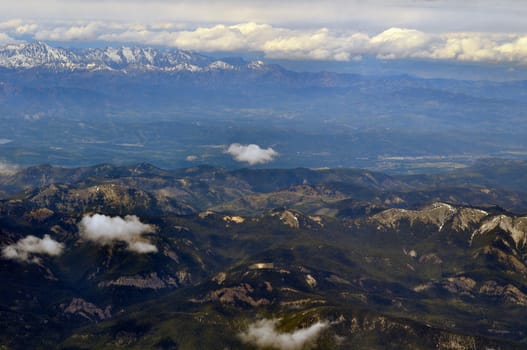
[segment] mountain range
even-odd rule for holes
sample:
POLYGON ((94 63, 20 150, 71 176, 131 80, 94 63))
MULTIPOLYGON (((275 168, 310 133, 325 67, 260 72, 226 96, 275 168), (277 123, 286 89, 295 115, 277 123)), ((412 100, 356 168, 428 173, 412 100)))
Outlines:
POLYGON ((410 348, 417 349, 521 349, 526 347, 527 267, 527 204, 525 200, 525 161, 485 160, 469 169, 440 175, 396 176, 358 169, 245 169, 229 170, 207 166, 168 170, 144 163, 131 166, 100 165, 78 168, 36 166, 1 175, 0 228, 1 260, 0 345, 7 349, 41 348, 76 349, 125 347, 135 349, 364 349, 410 348))
POLYGON ((123 47, 117 48, 109 47, 102 49, 69 49, 53 47, 43 42, 31 42, 6 45, 0 49, 0 67, 11 69, 29 69, 42 68, 57 71, 97 71, 101 70, 114 71, 140 70, 173 72, 182 71, 198 72, 212 70, 257 69, 263 69, 263 62, 257 61, 247 63, 240 60, 234 64, 188 51, 175 49, 160 49, 140 47, 123 47))

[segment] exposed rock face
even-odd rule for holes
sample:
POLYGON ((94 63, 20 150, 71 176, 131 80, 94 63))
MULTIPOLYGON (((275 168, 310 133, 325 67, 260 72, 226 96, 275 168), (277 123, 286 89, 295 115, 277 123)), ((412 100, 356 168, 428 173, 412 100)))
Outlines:
MULTIPOLYGON (((153 272, 146 276, 137 275, 133 276, 123 276, 111 281, 98 283, 100 288, 104 287, 119 286, 132 287, 142 289, 160 289, 172 287, 176 287, 179 285, 177 280, 171 277, 166 278, 162 279, 154 272, 153 272)), ((188 280, 187 274, 181 276, 188 280)))
POLYGON ((244 222, 246 220, 243 217, 239 216, 225 216, 224 215, 223 220, 229 223, 235 223, 239 224, 244 222))
POLYGON ((35 194, 28 198, 31 203, 40 207, 45 207, 49 210, 61 212, 82 211, 94 211, 103 208, 117 210, 147 210, 155 206, 155 201, 151 195, 142 190, 130 187, 111 184, 104 184, 82 188, 71 188, 65 185, 52 185, 41 189, 35 194))
POLYGON ((256 263, 249 266, 249 270, 255 270, 270 269, 274 269, 275 267, 274 263, 265 263, 261 262, 263 263, 256 263))
POLYGON ((173 251, 165 247, 163 251, 163 254, 168 257, 172 260, 178 264, 180 263, 180 259, 178 255, 173 251))
POLYGON ((471 278, 463 276, 453 277, 448 278, 442 283, 442 287, 452 293, 459 294, 470 294, 471 290, 472 292, 476 286, 477 282, 471 278))
POLYGON ((477 288, 478 283, 474 280, 465 276, 460 276, 456 277, 452 277, 442 280, 443 281, 432 282, 415 287, 413 291, 420 292, 424 292, 433 288, 441 288, 453 294, 469 296, 474 296, 478 294, 490 297, 495 297, 501 302, 523 306, 527 306, 527 295, 516 287, 510 284, 505 285, 501 285, 497 282, 492 280, 484 282, 477 288))
POLYGON ((500 215, 489 219, 482 223, 480 227, 473 232, 471 239, 479 235, 483 235, 492 231, 496 229, 499 229, 509 234, 515 243, 518 248, 524 248, 527 244, 527 217, 512 217, 504 215, 500 215))
POLYGON ((475 350, 478 348, 476 342, 474 338, 470 336, 458 335, 454 334, 442 333, 439 337, 436 348, 442 350, 475 350))
POLYGON ((417 223, 436 225, 440 232, 446 224, 450 223, 455 230, 466 230, 478 223, 489 214, 482 210, 471 208, 460 208, 441 202, 437 202, 418 210, 411 210, 395 208, 386 210, 371 217, 370 221, 378 224, 380 229, 383 227, 391 229, 397 229, 402 220, 408 220, 411 226, 417 223))
POLYGON ((429 263, 431 264, 438 265, 443 263, 443 261, 437 254, 433 253, 430 253, 423 255, 418 259, 419 263, 425 264, 429 263))
POLYGON ((512 270, 516 271, 524 275, 527 275, 527 268, 525 263, 512 254, 508 254, 499 249, 492 247, 487 246, 480 250, 477 254, 477 256, 481 255, 485 255, 490 256, 497 260, 501 264, 506 266, 512 270))
POLYGON ((47 208, 37 208, 28 213, 27 212, 25 216, 28 220, 33 221, 40 222, 44 221, 50 217, 55 213, 51 210, 47 208))
POLYGON ((461 276, 451 277, 444 279, 440 281, 431 282, 421 285, 415 287, 413 291, 420 292, 424 292, 430 289, 435 288, 440 288, 445 290, 453 294, 464 295, 471 296, 475 289, 477 282, 469 277, 461 276))
POLYGON ((239 285, 232 287, 219 289, 211 292, 207 294, 204 298, 200 299, 191 299, 191 301, 199 303, 215 301, 218 301, 225 304, 234 304, 240 302, 247 304, 253 307, 270 304, 270 300, 263 298, 257 299, 253 298, 250 294, 254 293, 254 289, 249 283, 243 283, 239 285))
POLYGON ((457 216, 456 214, 453 219, 452 227, 457 230, 467 230, 474 226, 473 225, 477 224, 483 219, 488 216, 487 212, 483 210, 471 208, 458 208, 457 216))
POLYGON ((315 288, 317 286, 317 282, 315 278, 310 274, 308 274, 305 276, 305 280, 308 285, 312 288, 315 288))
POLYGON ((73 298, 69 305, 64 308, 64 313, 72 314, 81 316, 91 321, 99 321, 107 319, 111 317, 111 307, 107 306, 104 310, 98 307, 94 304, 80 298, 73 298))
POLYGON ((357 318, 351 318, 350 333, 359 333, 365 331, 372 331, 374 330, 383 331, 383 332, 389 329, 400 329, 406 331, 411 331, 410 327, 402 324, 391 321, 386 317, 380 316, 382 317, 366 318, 361 319, 357 318))
POLYGON ((510 284, 503 286, 499 285, 496 281, 487 281, 480 287, 479 292, 486 295, 491 296, 503 298, 504 301, 506 302, 523 306, 527 306, 527 295, 522 292, 516 287, 510 284))
POLYGON ((219 285, 223 284, 223 283, 226 279, 227 278, 227 274, 225 272, 221 272, 211 279, 219 285))
POLYGON ((288 210, 284 210, 280 215, 280 219, 284 224, 289 226, 293 228, 299 228, 300 226, 299 221, 296 215, 292 212, 288 210))

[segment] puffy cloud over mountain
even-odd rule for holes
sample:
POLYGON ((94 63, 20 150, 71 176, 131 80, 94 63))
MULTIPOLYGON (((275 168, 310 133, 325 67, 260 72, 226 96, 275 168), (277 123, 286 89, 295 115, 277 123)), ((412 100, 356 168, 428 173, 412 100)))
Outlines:
POLYGON ((269 348, 285 350, 297 350, 304 349, 308 347, 317 340, 323 330, 327 328, 329 324, 326 322, 318 322, 307 328, 300 329, 289 333, 280 333, 276 328, 278 321, 274 320, 263 319, 251 324, 246 331, 240 334, 240 338, 245 342, 256 346, 259 348, 269 348))
POLYGON ((40 259, 34 255, 45 255, 56 256, 61 255, 64 249, 64 244, 58 242, 52 239, 48 234, 41 238, 31 235, 30 235, 14 243, 6 246, 2 250, 2 256, 7 259, 18 260, 18 261, 38 263, 40 259))
POLYGON ((275 150, 270 147, 266 149, 262 149, 259 145, 254 144, 244 145, 237 143, 233 143, 227 148, 226 153, 230 154, 236 161, 249 163, 250 165, 261 164, 267 163, 273 160, 278 154, 275 150))
POLYGON ((150 253, 157 252, 157 247, 141 236, 147 233, 153 233, 156 229, 151 225, 142 223, 136 215, 128 215, 123 218, 119 217, 112 217, 100 214, 88 215, 83 217, 79 224, 79 229, 81 238, 103 245, 109 245, 116 241, 126 242, 129 250, 139 253, 150 253))

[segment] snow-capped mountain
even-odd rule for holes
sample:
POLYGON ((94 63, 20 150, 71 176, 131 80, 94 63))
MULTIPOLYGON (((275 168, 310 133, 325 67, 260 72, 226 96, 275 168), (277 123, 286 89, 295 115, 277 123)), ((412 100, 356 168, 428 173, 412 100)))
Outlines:
POLYGON ((80 66, 80 57, 71 51, 59 48, 55 48, 40 42, 33 43, 11 44, 0 48, 0 67, 11 68, 16 68, 27 69, 42 66, 49 68, 60 69, 74 69, 80 66))
POLYGON ((0 48, 0 67, 12 69, 27 69, 40 68, 63 71, 84 70, 92 71, 99 70, 138 70, 161 71, 188 71, 193 72, 223 70, 238 70, 242 69, 257 70, 263 70, 263 62, 244 62, 239 65, 229 63, 189 51, 174 49, 158 49, 146 47, 122 47, 118 48, 110 47, 105 48, 73 49, 56 48, 42 42, 32 42, 30 43, 11 44, 0 48))

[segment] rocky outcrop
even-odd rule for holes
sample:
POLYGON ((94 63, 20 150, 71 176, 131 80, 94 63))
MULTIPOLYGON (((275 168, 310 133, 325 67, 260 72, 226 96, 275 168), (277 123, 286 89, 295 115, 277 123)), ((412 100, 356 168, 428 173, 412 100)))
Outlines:
POLYGON ((485 246, 476 253, 475 257, 482 256, 490 257, 508 269, 518 272, 524 275, 527 275, 527 268, 526 263, 514 255, 513 254, 509 254, 497 248, 489 246, 485 246))
POLYGON ((498 229, 510 235, 518 248, 525 248, 527 245, 527 217, 513 217, 505 215, 498 215, 483 222, 480 227, 473 232, 471 239, 472 240, 479 235, 484 235, 498 229))
POLYGON ((291 227, 294 228, 298 228, 300 227, 298 217, 293 212, 288 210, 283 210, 285 211, 281 212, 279 216, 281 221, 286 225, 291 227))
POLYGON ((522 292, 516 287, 510 284, 504 285, 500 285, 495 281, 490 280, 486 282, 480 287, 479 292, 488 296, 500 298, 505 302, 509 303, 523 306, 527 306, 527 295, 522 292))
POLYGON ((446 224, 450 224, 453 229, 460 231, 466 230, 472 227, 489 214, 486 211, 478 209, 461 207, 456 207, 446 203, 436 202, 419 210, 397 209, 399 208, 388 209, 369 218, 370 222, 377 224, 379 229, 395 229, 399 228, 401 221, 406 220, 412 226, 417 223, 426 224, 437 226, 440 232, 444 228, 446 224))
POLYGON ((68 306, 63 305, 64 309, 63 308, 63 313, 77 315, 85 318, 91 321, 99 321, 107 319, 112 316, 111 311, 111 306, 108 306, 104 309, 100 308, 96 305, 85 300, 81 298, 73 298, 68 306))
POLYGON ((433 253, 429 253, 424 255, 423 255, 418 259, 419 263, 424 264, 430 264, 439 265, 443 263, 443 261, 437 254, 433 253))
POLYGON ((254 288, 250 284, 246 283, 243 283, 239 285, 232 287, 224 288, 209 292, 204 298, 200 299, 191 299, 192 302, 200 303, 209 302, 219 302, 223 304, 233 304, 241 302, 241 303, 249 305, 253 307, 271 304, 269 300, 264 298, 255 298, 250 295, 254 292, 254 288))
MULTIPOLYGON (((97 287, 101 288, 114 286, 121 287, 132 287, 140 289, 161 289, 180 286, 178 282, 175 277, 170 277, 160 278, 155 271, 146 276, 139 275, 129 276, 123 276, 113 280, 99 283, 97 287)), ((188 274, 186 273, 181 276, 188 280, 188 274)))
POLYGON ((243 217, 239 216, 225 216, 224 215, 223 220, 228 223, 233 223, 240 224, 244 222, 245 220, 243 217))
POLYGON ((413 291, 419 292, 423 292, 427 291, 431 289, 437 289, 437 288, 445 290, 453 294, 468 296, 472 296, 475 290, 477 282, 471 278, 464 276, 456 276, 447 278, 440 281, 435 281, 420 285, 415 287, 413 291))
POLYGON ((460 296, 483 296, 495 298, 496 300, 500 302, 522 306, 527 306, 527 295, 518 288, 511 284, 501 285, 497 282, 493 280, 478 283, 474 279, 464 276, 445 278, 444 280, 431 282, 414 287, 414 291, 419 292, 425 292, 429 290, 438 288, 460 296))
POLYGON ((27 220, 37 222, 42 222, 54 215, 53 211, 47 208, 37 208, 28 213, 24 215, 27 220))

